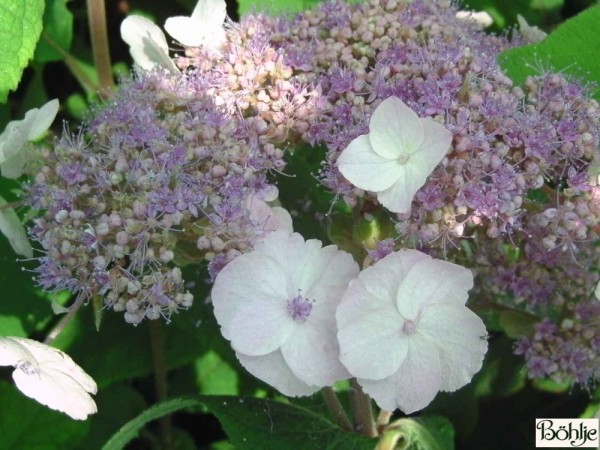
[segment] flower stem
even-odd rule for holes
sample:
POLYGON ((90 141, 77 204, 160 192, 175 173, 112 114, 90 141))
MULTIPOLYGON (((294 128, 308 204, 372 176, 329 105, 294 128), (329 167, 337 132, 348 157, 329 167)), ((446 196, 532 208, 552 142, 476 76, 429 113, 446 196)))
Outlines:
POLYGON ((371 399, 362 389, 355 378, 351 378, 350 383, 353 389, 352 402, 352 406, 354 417, 355 430, 364 435, 371 437, 377 437, 377 431, 374 423, 371 399))
MULTIPOLYGON (((162 327, 162 323, 158 320, 150 320, 149 327, 153 364, 154 368, 155 392, 158 403, 167 399, 168 395, 167 373, 166 358, 164 346, 164 337, 162 327)), ((159 418, 159 425, 161 432, 161 436, 165 450, 171 448, 172 438, 172 425, 170 415, 159 418)))
POLYGON ((381 431, 384 427, 388 425, 393 413, 394 412, 383 410, 381 410, 378 416, 376 425, 377 429, 381 431))
POLYGON ((326 404, 328 408, 335 420, 338 425, 343 429, 347 431, 353 431, 353 427, 336 394, 334 390, 330 387, 324 387, 321 392, 325 400, 326 404))
POLYGON ((73 318, 75 314, 83 304, 86 298, 84 295, 79 295, 76 299, 74 303, 70 306, 68 312, 50 332, 47 336, 43 343, 47 345, 50 345, 73 318))
POLYGON ((94 63, 99 77, 100 87, 100 95, 104 97, 108 96, 113 87, 113 78, 108 40, 106 20, 105 0, 87 0, 87 7, 92 48, 94 63))

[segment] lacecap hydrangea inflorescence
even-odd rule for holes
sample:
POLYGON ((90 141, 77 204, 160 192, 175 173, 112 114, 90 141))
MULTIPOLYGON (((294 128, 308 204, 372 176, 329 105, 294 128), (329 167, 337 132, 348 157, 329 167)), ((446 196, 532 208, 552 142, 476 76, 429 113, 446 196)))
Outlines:
POLYGON ((265 216, 252 215, 253 205, 276 199, 276 174, 285 171, 285 153, 301 142, 328 148, 319 178, 324 185, 367 219, 381 209, 375 194, 356 187, 342 175, 335 162, 354 139, 367 133, 371 114, 387 97, 397 97, 421 118, 434 120, 453 133, 450 149, 416 194, 407 212, 387 215, 393 230, 369 253, 376 259, 396 249, 410 246, 475 269, 475 298, 536 316, 545 332, 520 344, 519 351, 526 355, 531 376, 571 376, 583 383, 598 376, 598 326, 592 292, 599 278, 595 272, 600 214, 600 190, 595 182, 599 135, 599 106, 581 83, 549 70, 515 87, 495 60, 501 51, 527 42, 516 30, 511 38, 485 34, 476 22, 457 18, 458 6, 446 0, 422 1, 372 0, 354 4, 331 0, 291 18, 249 14, 239 24, 227 23, 225 40, 216 48, 186 47, 175 59, 177 69, 140 71, 104 104, 98 107, 79 133, 64 132, 51 150, 44 151, 26 195, 30 205, 43 212, 35 221, 30 233, 46 252, 37 271, 39 283, 45 290, 68 289, 84 297, 101 294, 107 307, 124 312, 128 323, 167 316, 192 304, 179 268, 184 262, 208 259, 213 276, 230 260, 248 250, 265 231, 265 216), (559 353, 563 362, 549 361, 559 353))

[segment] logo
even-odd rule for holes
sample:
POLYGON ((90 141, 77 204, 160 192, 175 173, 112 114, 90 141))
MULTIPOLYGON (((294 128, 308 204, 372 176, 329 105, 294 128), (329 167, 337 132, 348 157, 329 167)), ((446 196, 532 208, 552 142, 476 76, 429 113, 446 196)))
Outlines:
POLYGON ((600 419, 565 419, 545 418, 543 419, 536 419, 536 448, 555 448, 559 447, 566 448, 600 448, 599 427, 600 419))

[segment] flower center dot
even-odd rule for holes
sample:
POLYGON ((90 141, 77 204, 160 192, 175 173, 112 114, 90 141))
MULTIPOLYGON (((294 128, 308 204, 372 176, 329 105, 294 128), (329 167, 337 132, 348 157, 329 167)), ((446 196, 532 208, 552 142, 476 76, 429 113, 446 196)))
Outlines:
POLYGON ((292 318, 297 322, 303 323, 302 322, 306 321, 312 310, 314 300, 309 300, 304 297, 299 293, 297 296, 289 300, 287 305, 287 309, 292 318))
POLYGON ((407 153, 402 153, 397 159, 398 163, 402 165, 406 164, 408 162, 410 155, 407 153))
POLYGON ((414 333, 416 329, 416 325, 413 321, 409 320, 406 320, 403 325, 403 331, 406 335, 410 335, 414 333))

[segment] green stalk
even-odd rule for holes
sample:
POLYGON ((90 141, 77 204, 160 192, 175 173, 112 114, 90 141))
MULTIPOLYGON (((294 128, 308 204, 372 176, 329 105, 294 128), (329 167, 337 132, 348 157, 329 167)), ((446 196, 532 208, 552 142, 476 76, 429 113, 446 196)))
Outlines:
POLYGON ((338 425, 343 429, 347 431, 353 431, 353 427, 336 394, 334 390, 330 387, 324 387, 321 392, 325 400, 326 404, 328 408, 335 420, 338 425))
MULTIPOLYGON (((164 337, 162 327, 162 323, 158 320, 149 320, 150 342, 154 369, 155 391, 157 402, 167 401, 168 395, 167 370, 165 348, 164 347, 164 337)), ((170 449, 172 446, 172 425, 170 415, 166 415, 158 419, 163 443, 165 449, 170 449)))
POLYGON ((87 0, 87 5, 90 33, 94 63, 99 77, 100 87, 100 95, 104 97, 109 96, 114 86, 106 23, 105 0, 87 0))
POLYGON ((377 432, 374 421, 371 399, 362 389, 355 378, 351 378, 350 383, 353 389, 352 401, 352 405, 354 416, 355 429, 359 433, 369 437, 377 437, 377 432))

